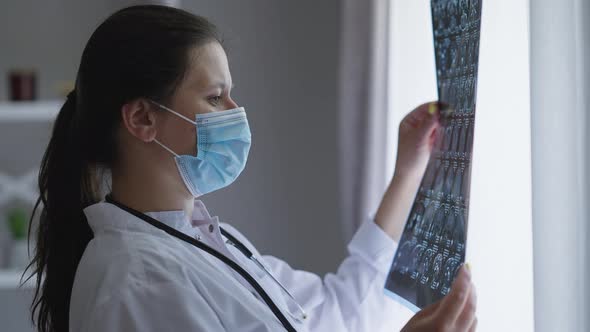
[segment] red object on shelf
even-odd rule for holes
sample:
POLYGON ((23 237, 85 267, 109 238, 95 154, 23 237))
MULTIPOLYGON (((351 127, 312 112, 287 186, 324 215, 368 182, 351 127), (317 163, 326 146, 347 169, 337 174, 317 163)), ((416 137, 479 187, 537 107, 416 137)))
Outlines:
POLYGON ((30 101, 36 99, 36 74, 34 70, 30 70, 13 70, 9 72, 9 78, 10 100, 13 101, 30 101))

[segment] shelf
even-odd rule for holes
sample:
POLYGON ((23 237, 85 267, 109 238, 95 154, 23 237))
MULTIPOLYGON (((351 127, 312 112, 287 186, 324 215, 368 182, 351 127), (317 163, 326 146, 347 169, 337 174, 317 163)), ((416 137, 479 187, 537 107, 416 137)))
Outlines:
MULTIPOLYGON (((15 270, 0 269, 0 290, 11 290, 18 289, 20 284, 20 279, 23 271, 15 270)), ((34 278, 32 278, 24 284, 21 288, 35 288, 34 278)))
POLYGON ((44 122, 53 121, 56 117, 64 101, 56 100, 47 100, 45 101, 33 101, 11 102, 0 102, 0 123, 9 122, 44 122))
POLYGON ((35 204, 39 195, 36 183, 39 170, 35 168, 17 175, 9 175, 0 171, 0 205, 4 204, 12 200, 16 199, 31 203, 33 205, 35 204))

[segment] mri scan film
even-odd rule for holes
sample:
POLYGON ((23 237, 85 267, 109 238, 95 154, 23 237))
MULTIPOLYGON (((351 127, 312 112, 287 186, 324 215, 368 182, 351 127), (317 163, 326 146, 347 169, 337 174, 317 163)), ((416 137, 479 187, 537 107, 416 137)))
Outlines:
POLYGON ((457 270, 465 260, 472 155, 477 83, 481 12, 481 0, 431 0, 437 83, 439 100, 449 108, 441 111, 441 127, 437 134, 434 149, 401 237, 385 286, 385 292, 414 311, 418 310, 440 299, 449 292, 457 270))

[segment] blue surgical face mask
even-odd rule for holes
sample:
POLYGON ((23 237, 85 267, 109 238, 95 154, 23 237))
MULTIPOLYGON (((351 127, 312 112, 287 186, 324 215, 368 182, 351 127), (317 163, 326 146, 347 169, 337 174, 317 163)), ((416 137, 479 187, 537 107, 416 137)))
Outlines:
POLYGON ((189 192, 196 197, 212 192, 230 185, 238 177, 245 167, 251 143, 251 135, 245 111, 242 107, 228 110, 202 114, 197 114, 194 121, 158 103, 150 101, 159 107, 195 125, 197 134, 197 155, 179 155, 156 139, 155 142, 174 155, 178 170, 189 192))

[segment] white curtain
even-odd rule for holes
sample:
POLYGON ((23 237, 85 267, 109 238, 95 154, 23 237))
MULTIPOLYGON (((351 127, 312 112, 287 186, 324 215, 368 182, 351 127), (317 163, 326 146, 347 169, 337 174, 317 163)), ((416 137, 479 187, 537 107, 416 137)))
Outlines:
POLYGON ((590 163, 588 128, 590 118, 587 114, 590 104, 590 25, 587 19, 590 15, 590 4, 584 0, 531 0, 531 80, 533 183, 533 213, 535 316, 536 331, 590 331, 589 304, 590 293, 589 234, 588 220, 590 215, 588 206, 590 181, 588 170, 590 163))
POLYGON ((387 96, 388 80, 389 0, 343 0, 342 10, 341 49, 339 87, 340 96, 339 109, 339 124, 340 200, 342 221, 346 239, 350 239, 358 226, 376 210, 386 186, 387 142, 387 127, 388 105, 387 96))

